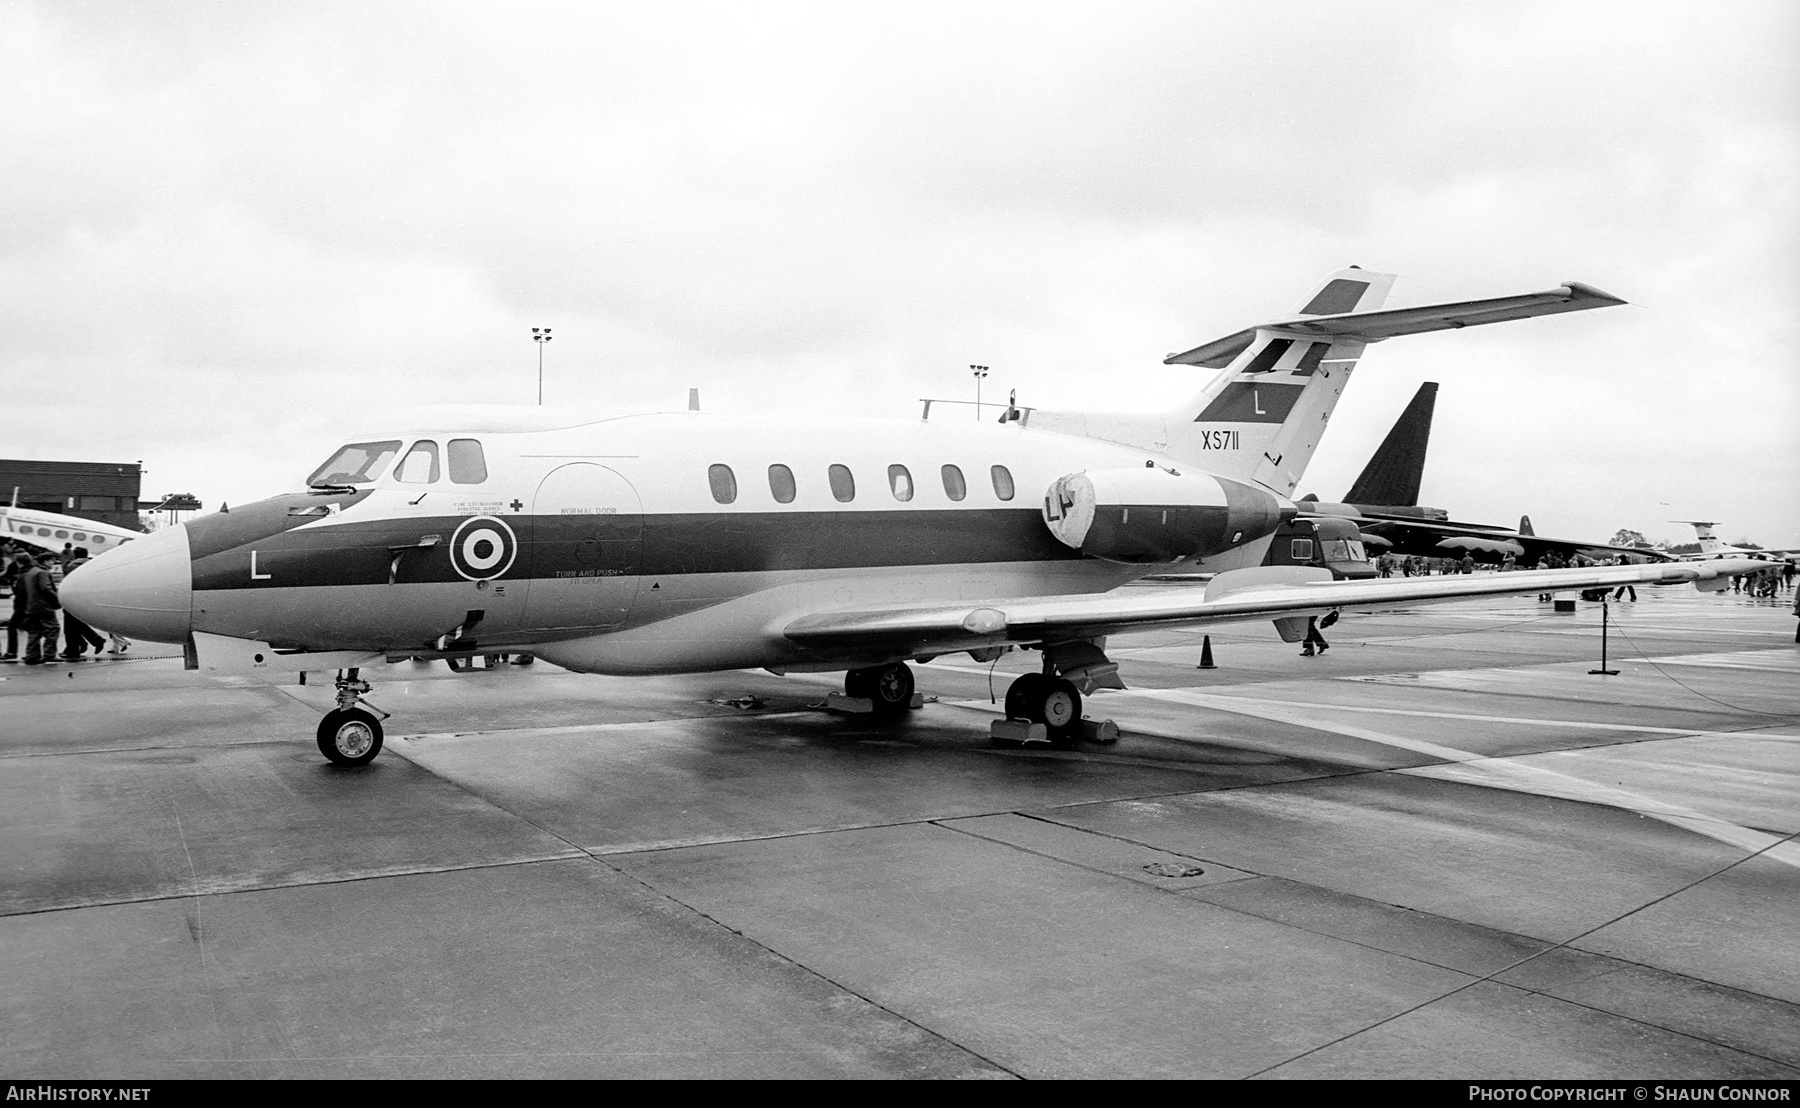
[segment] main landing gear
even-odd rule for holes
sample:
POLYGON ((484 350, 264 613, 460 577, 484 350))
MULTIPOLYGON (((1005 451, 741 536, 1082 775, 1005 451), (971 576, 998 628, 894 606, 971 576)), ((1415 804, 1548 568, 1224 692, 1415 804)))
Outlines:
POLYGON ((361 699, 362 694, 371 691, 372 686, 359 678, 359 670, 354 668, 339 673, 336 679, 337 707, 322 718, 317 731, 317 743, 322 754, 336 766, 360 766, 369 764, 380 751, 383 743, 383 732, 380 720, 388 715, 361 699))
POLYGON ((1060 743, 1072 742, 1079 738, 1079 726, 1082 715, 1082 697, 1073 683, 1064 678, 1039 673, 1023 675, 1014 681, 1006 693, 1005 710, 1008 720, 1021 720, 1045 725, 1050 741, 1060 743))
POLYGON ((1120 732, 1114 722, 1083 720, 1083 693, 1100 688, 1125 688, 1117 676, 1118 666, 1105 657, 1101 640, 1046 645, 1043 672, 1022 675, 1007 688, 1004 719, 990 725, 993 744, 1012 747, 1034 744, 1070 745, 1083 740, 1109 744, 1117 741, 1120 732))
POLYGON ((844 684, 846 697, 869 700, 876 715, 896 715, 907 710, 912 706, 915 684, 912 672, 904 662, 895 662, 887 665, 851 670, 846 673, 844 684))

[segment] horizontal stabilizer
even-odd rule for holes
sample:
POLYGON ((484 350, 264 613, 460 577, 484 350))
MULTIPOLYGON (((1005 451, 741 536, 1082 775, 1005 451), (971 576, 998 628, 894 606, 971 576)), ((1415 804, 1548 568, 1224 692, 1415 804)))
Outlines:
POLYGON ((1574 281, 1544 292, 1481 300, 1396 309, 1302 317, 1259 325, 1164 359, 1166 364, 1184 364, 1215 368, 1225 368, 1254 341, 1259 330, 1295 337, 1373 342, 1404 335, 1439 331, 1622 304, 1627 302, 1591 286, 1574 281))

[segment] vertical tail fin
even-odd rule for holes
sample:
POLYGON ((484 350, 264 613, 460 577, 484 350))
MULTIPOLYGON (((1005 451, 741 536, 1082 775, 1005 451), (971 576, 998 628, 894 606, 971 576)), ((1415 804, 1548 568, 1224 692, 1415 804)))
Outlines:
POLYGON ((1256 481, 1285 496, 1291 496, 1309 462, 1337 402, 1368 342, 1356 334, 1308 336, 1291 327, 1315 317, 1353 316, 1381 309, 1396 277, 1351 267, 1328 275, 1295 305, 1292 319, 1247 330, 1165 360, 1169 363, 1224 367, 1224 372, 1187 404, 1168 414, 1169 454, 1225 475, 1256 481))
POLYGON ((1389 506, 1417 506, 1430 434, 1438 383, 1424 381, 1343 499, 1344 503, 1389 506))
POLYGON ((1709 554, 1727 548, 1727 544, 1718 539, 1716 533, 1713 529, 1716 525, 1716 521, 1673 521, 1689 524, 1695 528, 1697 540, 1701 548, 1701 552, 1709 554))
POLYGON ((1528 515, 1522 515, 1518 527, 1518 534, 1526 536, 1534 536, 1535 533, 1528 515))
POLYGON ((1030 425, 1149 448, 1222 476, 1259 483, 1283 496, 1291 496, 1314 452, 1345 385, 1367 345, 1392 337, 1623 304, 1621 299, 1577 282, 1542 292, 1491 299, 1381 310, 1396 277, 1351 267, 1328 275, 1303 298, 1288 318, 1254 327, 1165 359, 1165 363, 1221 368, 1219 376, 1187 403, 1155 416, 1111 416, 1038 410, 1030 425))

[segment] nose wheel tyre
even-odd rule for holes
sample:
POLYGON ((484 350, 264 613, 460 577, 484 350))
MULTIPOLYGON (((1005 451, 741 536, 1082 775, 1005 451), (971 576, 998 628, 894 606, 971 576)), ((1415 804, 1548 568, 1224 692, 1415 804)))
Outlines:
POLYGON ((322 754, 335 766, 360 766, 369 764, 381 750, 383 738, 382 727, 374 715, 359 708, 333 710, 325 715, 317 729, 317 743, 322 754))

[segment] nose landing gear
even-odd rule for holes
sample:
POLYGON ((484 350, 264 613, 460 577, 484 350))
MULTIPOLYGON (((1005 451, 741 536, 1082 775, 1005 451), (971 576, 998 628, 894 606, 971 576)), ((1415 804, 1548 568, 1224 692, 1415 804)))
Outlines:
POLYGON ((383 730, 380 721, 389 715, 363 700, 361 695, 370 691, 373 686, 359 678, 359 670, 353 668, 339 673, 336 679, 337 707, 323 717, 317 730, 317 746, 329 762, 341 766, 363 766, 372 761, 380 751, 383 743, 383 730))

